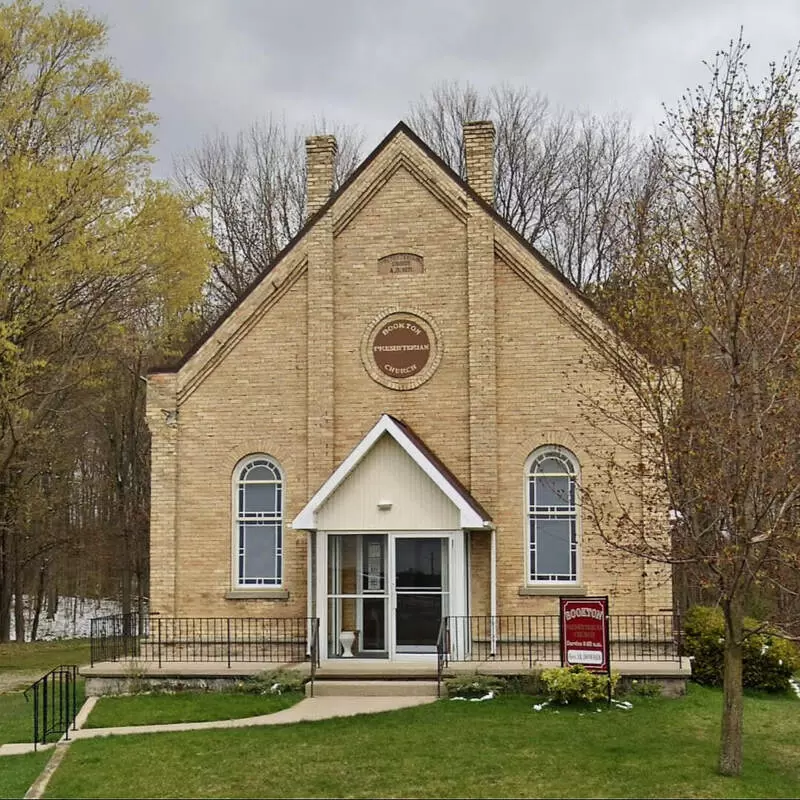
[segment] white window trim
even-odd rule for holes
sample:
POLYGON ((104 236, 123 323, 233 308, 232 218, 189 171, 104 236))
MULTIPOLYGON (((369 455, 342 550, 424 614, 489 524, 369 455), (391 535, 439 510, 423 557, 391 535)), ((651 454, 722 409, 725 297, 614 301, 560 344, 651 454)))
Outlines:
MULTIPOLYGON (((285 564, 285 505, 286 483, 285 473, 278 460, 266 453, 253 453, 244 457, 236 464, 231 477, 231 516, 232 520, 231 541, 231 578, 232 596, 243 597, 250 593, 262 595, 266 593, 281 593, 284 586, 285 564), (280 476, 280 506, 279 515, 273 520, 280 523, 279 534, 279 543, 274 557, 279 561, 280 571, 276 582, 242 582, 239 568, 240 546, 240 523, 248 521, 240 515, 239 498, 239 491, 241 480, 241 474, 248 465, 256 461, 267 461, 280 476)), ((276 483, 279 481, 268 481, 265 483, 276 483)))
POLYGON ((581 586, 582 574, 582 507, 580 491, 581 468, 578 459, 572 451, 560 445, 549 444, 538 447, 530 454, 525 463, 523 496, 524 500, 524 531, 523 538, 525 554, 524 561, 525 569, 524 586, 540 589, 548 588, 557 591, 558 587, 573 588, 581 586), (574 519, 575 529, 574 545, 575 549, 575 575, 561 579, 532 578, 531 549, 531 522, 533 515, 532 509, 531 486, 532 469, 537 461, 551 453, 571 464, 574 483, 575 500, 574 511, 564 512, 563 516, 574 519))

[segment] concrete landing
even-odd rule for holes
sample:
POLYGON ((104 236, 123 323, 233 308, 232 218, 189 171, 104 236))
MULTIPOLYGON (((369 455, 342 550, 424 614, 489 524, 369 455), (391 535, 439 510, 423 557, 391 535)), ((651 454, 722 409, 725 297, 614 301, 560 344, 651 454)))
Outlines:
MULTIPOLYGON (((313 687, 313 694, 314 698, 333 697, 351 698, 364 697, 419 697, 436 698, 438 686, 436 681, 420 680, 315 680, 313 687)), ((311 684, 306 683, 306 695, 311 696, 311 684)))

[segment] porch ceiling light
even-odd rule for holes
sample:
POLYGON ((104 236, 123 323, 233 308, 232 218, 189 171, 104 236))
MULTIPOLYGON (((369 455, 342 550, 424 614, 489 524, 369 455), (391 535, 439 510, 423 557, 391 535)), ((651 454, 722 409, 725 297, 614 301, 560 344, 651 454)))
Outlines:
POLYGON ((387 511, 391 509, 393 505, 391 501, 386 500, 382 500, 377 503, 378 509, 382 511, 387 511))

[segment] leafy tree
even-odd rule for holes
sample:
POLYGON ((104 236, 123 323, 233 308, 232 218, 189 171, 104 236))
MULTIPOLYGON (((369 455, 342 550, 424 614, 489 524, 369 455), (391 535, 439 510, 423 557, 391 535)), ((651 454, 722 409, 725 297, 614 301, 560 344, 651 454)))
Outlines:
POLYGON ((70 415, 81 414, 75 398, 94 383, 110 344, 146 313, 168 326, 185 319, 186 309, 197 300, 212 255, 203 223, 188 214, 188 200, 149 178, 150 148, 155 117, 147 108, 149 93, 145 87, 125 81, 104 54, 105 27, 85 12, 61 9, 48 13, 29 0, 17 0, 0 8, 0 596, 0 641, 8 635, 9 586, 19 585, 21 526, 18 474, 37 451, 36 439, 43 431, 65 427, 70 415))
POLYGON ((639 353, 621 344, 610 353, 609 369, 616 384, 616 403, 597 403, 586 390, 586 410, 600 427, 625 431, 604 456, 609 471, 603 495, 586 486, 589 507, 607 540, 630 553, 692 570, 724 614, 724 697, 719 768, 723 774, 738 775, 742 764, 742 653, 747 637, 757 632, 744 625, 747 600, 759 595, 764 621, 790 638, 800 630, 800 449, 797 438, 800 403, 800 131, 796 90, 800 59, 793 53, 758 83, 748 78, 745 44, 739 38, 710 65, 710 82, 685 97, 666 120, 660 145, 662 182, 645 204, 631 209, 630 245, 612 290, 598 297, 621 334, 639 353), (666 507, 671 509, 672 536, 664 536, 666 507))

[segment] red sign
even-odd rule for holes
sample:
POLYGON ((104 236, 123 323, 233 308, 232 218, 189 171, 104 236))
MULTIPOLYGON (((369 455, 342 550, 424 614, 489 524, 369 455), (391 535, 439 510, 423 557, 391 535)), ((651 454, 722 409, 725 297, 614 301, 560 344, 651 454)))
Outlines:
POLYGON ((608 597, 569 598, 561 597, 560 601, 561 643, 562 666, 581 665, 592 671, 610 672, 608 625, 608 597))

